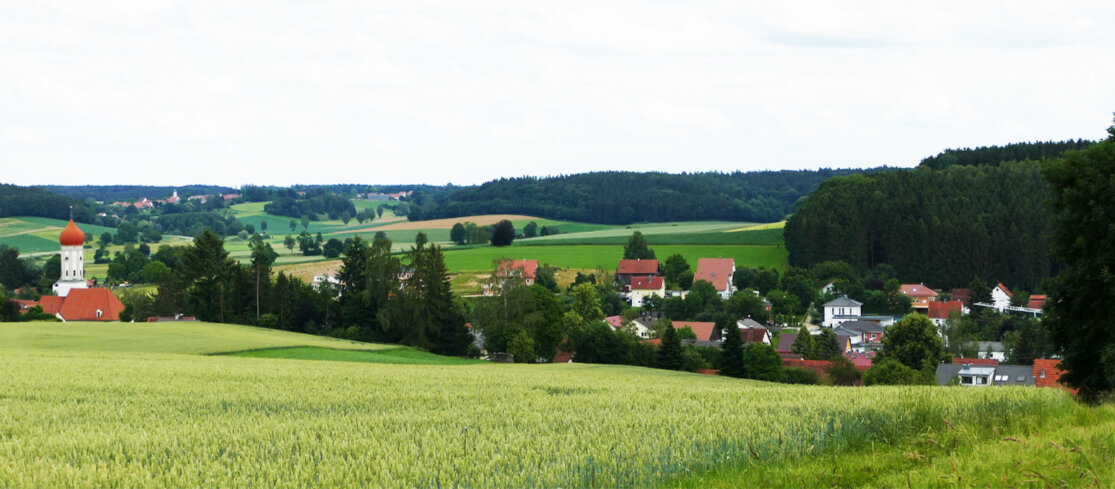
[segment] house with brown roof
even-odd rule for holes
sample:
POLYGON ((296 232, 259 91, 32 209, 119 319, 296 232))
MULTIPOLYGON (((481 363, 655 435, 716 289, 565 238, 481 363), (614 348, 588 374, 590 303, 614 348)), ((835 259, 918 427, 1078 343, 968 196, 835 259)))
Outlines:
POLYGON ((632 280, 636 277, 640 277, 655 276, 659 275, 659 261, 656 259, 623 259, 619 261, 617 269, 616 278, 623 285, 630 285, 632 280))
POLYGON ((717 341, 721 339, 716 334, 716 326, 714 322, 706 322, 678 321, 673 323, 675 330, 680 330, 688 326, 695 334, 698 341, 717 341))
POLYGON ((923 284, 900 284, 899 292, 907 296, 911 299, 911 305, 916 311, 925 313, 929 306, 929 302, 936 301, 938 296, 937 292, 923 284))
POLYGON ((735 291, 735 287, 733 283, 733 276, 736 270, 733 258, 699 258, 697 270, 694 276, 694 281, 703 280, 711 283, 720 294, 723 299, 729 298, 735 291))

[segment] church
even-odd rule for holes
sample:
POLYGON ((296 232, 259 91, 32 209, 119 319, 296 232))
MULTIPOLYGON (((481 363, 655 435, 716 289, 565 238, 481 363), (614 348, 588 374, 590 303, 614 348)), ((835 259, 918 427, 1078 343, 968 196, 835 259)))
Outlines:
POLYGON ((56 296, 42 296, 39 301, 44 313, 52 314, 64 321, 118 321, 120 312, 124 309, 123 303, 108 289, 96 287, 90 288, 84 274, 84 249, 85 234, 71 219, 59 237, 61 248, 61 274, 58 282, 51 287, 56 296))

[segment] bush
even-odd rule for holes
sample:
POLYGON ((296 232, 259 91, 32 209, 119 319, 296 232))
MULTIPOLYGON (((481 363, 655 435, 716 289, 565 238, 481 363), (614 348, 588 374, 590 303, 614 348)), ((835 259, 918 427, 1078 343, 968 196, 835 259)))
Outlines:
POLYGON ((861 379, 862 374, 855 366, 853 362, 844 356, 836 356, 831 359, 832 364, 826 367, 825 370, 834 385, 847 386, 851 386, 861 379))
POLYGON ((806 369, 794 367, 783 368, 785 383, 794 384, 815 385, 820 383, 820 376, 814 371, 806 369))
POLYGON ((259 326, 267 328, 275 329, 279 327, 278 321, 278 317, 274 314, 267 313, 260 316, 259 326))
POLYGON ((888 359, 874 365, 863 374, 863 380, 865 385, 915 385, 927 383, 924 374, 905 365, 895 360, 888 359))

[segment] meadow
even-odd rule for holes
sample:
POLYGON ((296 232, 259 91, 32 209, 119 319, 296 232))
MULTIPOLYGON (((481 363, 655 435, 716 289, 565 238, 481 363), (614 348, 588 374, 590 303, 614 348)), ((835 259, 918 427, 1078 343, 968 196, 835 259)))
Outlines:
MULTIPOLYGON (((595 269, 601 267, 611 270, 615 269, 623 255, 623 245, 529 245, 517 243, 505 248, 482 247, 456 250, 448 248, 445 253, 446 264, 450 271, 492 270, 494 261, 504 257, 516 259, 533 259, 559 267, 579 269, 595 269)), ((695 270, 698 258, 734 258, 737 266, 781 268, 786 264, 787 251, 781 246, 732 245, 651 245, 660 261, 675 253, 681 253, 695 270)))
MULTIPOLYGON (((953 474, 972 469, 999 485, 1038 479, 1018 465, 1054 476, 1058 464, 1087 476, 1071 478, 1071 486, 1111 486, 1110 453, 1096 453, 1111 437, 1109 409, 1090 414, 1060 390, 1028 388, 900 387, 846 388, 782 385, 631 367, 590 365, 414 364, 204 355, 232 350, 225 337, 231 334, 240 344, 271 348, 336 340, 226 325, 170 323, 156 335, 144 335, 144 325, 31 324, 0 325, 0 370, 6 372, 0 390, 0 487, 693 487, 759 485, 770 487, 844 487, 847 480, 827 476, 838 471, 859 474, 859 482, 910 482, 913 487, 954 486, 953 474), (912 481, 877 472, 871 464, 911 467, 912 481), (994 456, 965 457, 973 448, 996 448, 994 456), (838 457, 854 457, 861 466, 830 466, 838 457), (1074 431, 1080 422, 1107 423, 1089 432, 1074 431), (1058 423, 1066 431, 1053 438, 1040 438, 1058 423), (191 341, 180 348, 160 337, 191 341), (84 331, 75 337, 63 331, 68 327, 84 331), (1058 456, 1040 460, 1048 450, 1058 456)), ((390 347, 350 343, 348 355, 390 347)))

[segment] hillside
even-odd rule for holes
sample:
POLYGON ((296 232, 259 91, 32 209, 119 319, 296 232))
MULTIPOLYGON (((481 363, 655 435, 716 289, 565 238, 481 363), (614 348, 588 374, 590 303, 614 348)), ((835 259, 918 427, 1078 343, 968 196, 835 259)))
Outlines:
MULTIPOLYGON (((770 473, 768 487, 800 487, 800 481, 776 474, 810 477, 808 486, 845 486, 848 479, 817 476, 834 470, 823 462, 839 456, 860 464, 839 469, 864 485, 888 485, 887 475, 871 466, 911 470, 913 487, 931 486, 961 470, 1015 485, 1032 476, 1017 465, 1060 479, 1090 468, 1086 478, 1070 480, 1103 486, 1115 482, 1102 454, 1111 447, 1110 414, 1084 415, 1062 390, 1033 388, 881 387, 851 389, 791 386, 629 367, 586 365, 415 365, 176 354, 164 344, 144 352, 146 325, 70 325, 18 324, 21 334, 6 332, 0 344, 0 368, 7 374, 0 390, 6 408, 0 418, 0 487, 181 487, 185 486, 352 487, 639 487, 673 485, 692 487, 753 485, 755 474, 770 473), (1052 441, 1064 450, 1081 445, 1081 453, 1039 459, 1029 445, 1052 441), (93 333, 76 342, 45 341, 69 328, 93 333), (995 457, 965 457, 973 447, 995 447, 995 457), (1075 431, 1080 422, 1092 422, 1089 432, 1075 431)), ((180 335, 208 348, 223 342, 226 325, 202 325, 180 335)), ((165 325, 167 334, 184 324, 165 325)))
POLYGON ((556 219, 608 224, 628 224, 636 222, 701 221, 715 220, 765 222, 781 221, 789 214, 794 203, 829 177, 874 171, 870 170, 839 170, 823 169, 815 171, 779 171, 669 174, 665 173, 601 172, 541 178, 529 177, 494 180, 476 187, 466 187, 436 195, 418 191, 409 199, 413 205, 409 217, 412 221, 484 214, 527 214, 556 219))

